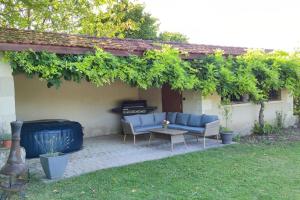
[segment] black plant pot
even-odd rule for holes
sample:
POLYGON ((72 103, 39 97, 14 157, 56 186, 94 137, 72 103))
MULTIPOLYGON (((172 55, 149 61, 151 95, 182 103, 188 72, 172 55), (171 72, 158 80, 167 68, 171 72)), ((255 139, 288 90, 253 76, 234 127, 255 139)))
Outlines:
POLYGON ((232 143, 233 133, 234 132, 227 132, 225 133, 221 133, 222 144, 231 144, 232 143))

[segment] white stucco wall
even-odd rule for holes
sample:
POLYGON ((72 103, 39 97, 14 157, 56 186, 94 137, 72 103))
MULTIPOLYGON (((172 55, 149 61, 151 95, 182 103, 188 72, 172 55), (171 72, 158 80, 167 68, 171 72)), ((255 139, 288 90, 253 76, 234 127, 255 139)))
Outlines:
POLYGON ((183 101, 182 102, 183 109, 182 109, 184 113, 198 114, 202 114, 202 97, 200 93, 196 91, 192 90, 186 90, 188 91, 183 91, 182 94, 183 101))
MULTIPOLYGON (((120 132, 120 116, 110 112, 110 109, 117 106, 121 100, 138 99, 144 99, 148 101, 148 105, 158 107, 157 112, 161 112, 162 106, 161 89, 155 88, 144 90, 131 87, 121 82, 117 82, 111 85, 97 88, 90 83, 84 81, 79 84, 72 82, 64 82, 59 89, 52 88, 48 89, 45 82, 42 82, 36 78, 29 79, 22 75, 15 76, 16 104, 16 111, 17 119, 24 120, 30 120, 58 118, 68 119, 78 121, 85 127, 86 136, 92 136, 116 133, 120 132)), ((221 99, 216 93, 202 98, 200 93, 195 91, 183 91, 183 112, 187 113, 202 114, 214 114, 220 117, 222 125, 225 125, 220 106, 221 99)), ((258 118, 259 106, 251 103, 235 104, 229 107, 232 109, 229 125, 236 133, 243 134, 248 134, 250 133, 254 123, 258 118)), ((276 117, 276 111, 282 112, 285 117, 286 125, 292 125, 295 121, 293 114, 293 99, 286 90, 283 90, 281 95, 282 99, 279 101, 274 101, 266 103, 265 120, 273 124, 276 117)), ((5 71, 6 76, 0 80, 4 80, 7 87, 3 88, 0 84, 0 102, 1 101, 7 101, 1 104, 2 106, 0 117, 5 117, 10 116, 9 121, 13 121, 15 116, 14 101, 13 84, 11 75, 11 71, 5 71), (6 97, 1 97, 5 93, 6 97), (13 89, 6 90, 10 87, 13 89), (8 115, 3 114, 8 112, 8 115)), ((6 66, 6 70, 10 69, 6 66)))
POLYGON ((12 70, 9 64, 3 60, 3 58, 1 54, 0 55, 0 133, 5 132, 9 133, 11 132, 10 127, 10 123, 11 121, 15 121, 16 117, 15 108, 15 98, 14 83, 12 74, 12 70))
MULTIPOLYGON (((183 105, 183 112, 197 114, 201 114, 202 112, 202 103, 201 105, 202 99, 200 93, 192 90, 187 90, 189 91, 184 91, 182 92, 182 96, 185 100, 184 99, 182 103, 183 105)), ((149 106, 156 106, 159 108, 155 111, 157 112, 161 112, 162 110, 162 100, 161 89, 159 88, 151 88, 146 90, 140 89, 139 90, 139 98, 147 100, 149 106)))
MULTIPOLYGON (((230 114, 230 118, 228 122, 229 127, 239 134, 243 135, 251 133, 252 128, 254 124, 258 119, 259 111, 260 106, 250 103, 243 103, 241 104, 235 104, 228 106, 231 110, 230 114)), ((275 122, 276 116, 276 112, 282 112, 284 116, 285 120, 285 126, 292 126, 295 122, 295 118, 293 115, 293 97, 289 94, 287 90, 281 90, 281 101, 271 101, 266 103, 265 113, 264 111, 265 120, 271 124, 275 122)), ((222 114, 222 110, 220 104, 221 98, 215 94, 204 98, 203 103, 203 113, 208 114, 217 114, 221 118, 221 122, 224 127, 225 123, 225 120, 222 114)))
POLYGON ((147 100, 148 107, 149 106, 157 106, 157 110, 154 111, 157 112, 162 112, 162 102, 161 89, 159 88, 151 88, 146 90, 142 89, 139 89, 139 99, 147 100))
POLYGON ((31 79, 26 78, 24 75, 18 75, 14 77, 16 94, 16 109, 17 119, 24 120, 53 119, 67 119, 77 121, 84 125, 86 137, 109 134, 119 133, 120 129, 120 116, 110 112, 110 109, 119 105, 120 101, 134 99, 138 99, 138 90, 120 82, 117 82, 108 86, 96 87, 90 83, 83 81, 79 84, 74 82, 64 81, 59 89, 54 88, 47 88, 46 83, 41 81, 37 78, 31 79))

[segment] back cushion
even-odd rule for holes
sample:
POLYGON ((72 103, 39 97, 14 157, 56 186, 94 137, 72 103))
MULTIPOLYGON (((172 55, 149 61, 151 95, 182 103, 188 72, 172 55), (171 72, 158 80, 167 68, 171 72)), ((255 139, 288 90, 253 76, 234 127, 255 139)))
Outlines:
POLYGON ((154 116, 152 112, 151 114, 140 115, 141 120, 142 124, 142 126, 146 126, 153 125, 155 124, 154 120, 154 116))
POLYGON ((154 120, 156 125, 162 125, 163 122, 166 118, 166 113, 164 112, 162 113, 154 113, 154 120))
POLYGON ((190 115, 190 114, 177 113, 176 120, 176 124, 183 125, 187 125, 190 115))
POLYGON ((206 123, 208 123, 218 120, 218 116, 214 115, 203 115, 202 118, 201 122, 203 127, 204 126, 205 126, 206 123))
POLYGON ((168 112, 167 115, 167 119, 171 124, 175 124, 176 118, 177 113, 175 112, 168 112))
POLYGON ((195 115, 191 114, 187 124, 189 126, 198 127, 202 126, 201 125, 202 116, 200 115, 195 115))
POLYGON ((131 123, 133 127, 141 126, 142 125, 140 117, 140 115, 133 115, 129 116, 124 116, 124 118, 126 121, 131 123))

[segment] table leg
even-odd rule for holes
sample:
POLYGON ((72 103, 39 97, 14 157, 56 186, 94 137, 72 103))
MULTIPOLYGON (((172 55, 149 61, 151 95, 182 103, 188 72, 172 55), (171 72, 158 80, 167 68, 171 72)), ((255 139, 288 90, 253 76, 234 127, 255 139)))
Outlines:
POLYGON ((148 140, 148 145, 150 145, 151 141, 152 133, 150 133, 149 142, 148 140))
POLYGON ((171 150, 173 153, 174 144, 172 139, 172 135, 171 137, 171 150))
POLYGON ((172 135, 171 137, 171 141, 172 151, 173 149, 174 144, 184 143, 186 147, 186 144, 185 139, 183 135, 172 135))

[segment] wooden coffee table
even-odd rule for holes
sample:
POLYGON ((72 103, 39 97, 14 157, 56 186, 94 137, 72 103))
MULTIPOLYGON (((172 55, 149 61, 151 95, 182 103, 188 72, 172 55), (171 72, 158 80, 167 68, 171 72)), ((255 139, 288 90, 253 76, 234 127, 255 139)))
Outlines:
POLYGON ((171 143, 171 149, 173 152, 173 148, 174 144, 184 143, 186 147, 187 147, 184 136, 188 131, 174 129, 162 128, 158 128, 156 129, 151 129, 150 132, 149 144, 150 144, 153 134, 158 134, 165 135, 169 136, 171 143))

